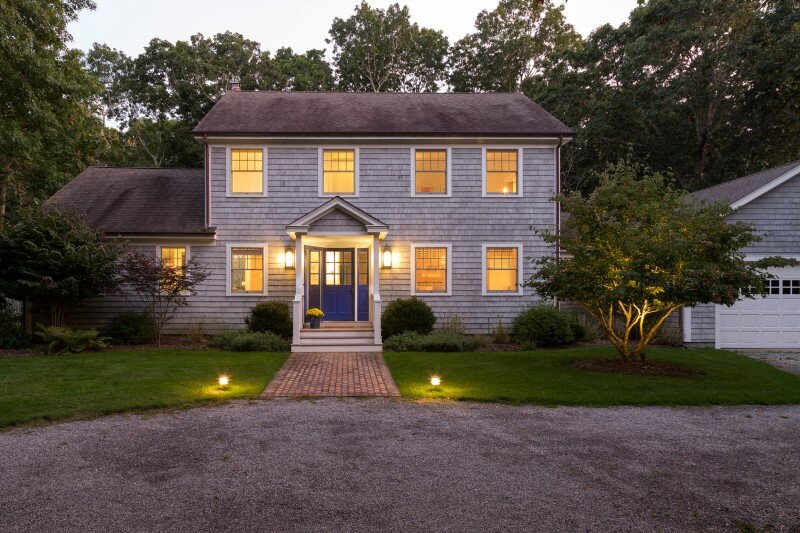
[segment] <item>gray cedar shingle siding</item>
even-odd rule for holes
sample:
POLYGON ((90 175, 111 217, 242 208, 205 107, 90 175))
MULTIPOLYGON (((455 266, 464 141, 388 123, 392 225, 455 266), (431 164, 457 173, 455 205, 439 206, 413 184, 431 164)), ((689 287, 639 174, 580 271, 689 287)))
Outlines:
POLYGON ((310 228, 309 233, 342 232, 351 232, 366 233, 365 227, 361 222, 354 219, 352 217, 338 209, 336 209, 313 223, 310 228))
MULTIPOLYGON (((524 244, 524 257, 538 257, 549 252, 545 244, 529 228, 553 229, 555 204, 551 202, 555 181, 555 148, 525 148, 523 152, 523 197, 482 198, 482 151, 480 147, 452 147, 452 198, 411 197, 410 152, 409 147, 360 147, 360 197, 347 200, 390 226, 385 244, 391 246, 397 259, 392 269, 383 269, 380 274, 381 293, 384 303, 410 294, 410 246, 412 242, 452 243, 452 296, 423 296, 441 319, 450 314, 458 314, 473 332, 485 332, 500 320, 508 324, 521 309, 535 300, 531 290, 526 288, 523 296, 482 296, 481 244, 497 242, 519 242, 524 244)), ((279 264, 279 253, 294 243, 286 233, 285 225, 327 201, 318 197, 318 148, 281 146, 268 148, 269 197, 226 198, 226 167, 225 146, 211 146, 210 151, 211 197, 211 226, 218 228, 215 245, 191 245, 191 254, 207 267, 212 273, 172 324, 171 332, 179 332, 199 323, 209 332, 241 327, 250 308, 261 300, 274 299, 291 302, 295 290, 295 271, 279 264), (259 242, 268 244, 268 296, 226 296, 226 247, 230 244, 259 242)), ((96 304, 89 304, 75 315, 84 324, 103 322, 128 306, 119 298, 108 298, 96 304)), ((317 224, 349 224, 336 211, 317 224)), ((531 264, 525 260, 523 279, 531 274, 531 264)))

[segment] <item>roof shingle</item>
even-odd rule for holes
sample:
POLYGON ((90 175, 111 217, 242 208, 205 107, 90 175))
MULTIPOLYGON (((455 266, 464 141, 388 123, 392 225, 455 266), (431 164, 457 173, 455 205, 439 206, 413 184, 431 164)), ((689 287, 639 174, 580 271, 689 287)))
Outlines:
POLYGON ((521 93, 376 93, 228 91, 214 106, 193 131, 197 134, 219 134, 242 135, 247 134, 293 136, 330 136, 334 135, 409 136, 427 135, 436 136, 572 136, 573 132, 556 118, 521 93))
POLYGON ((733 204, 790 171, 800 166, 800 159, 793 162, 725 182, 714 186, 699 190, 693 193, 692 196, 698 199, 713 202, 723 201, 729 204, 733 204))
POLYGON ((73 208, 84 216, 91 226, 104 229, 107 234, 205 234, 210 233, 205 226, 204 169, 89 167, 45 202, 45 206, 53 206, 63 209, 73 208))

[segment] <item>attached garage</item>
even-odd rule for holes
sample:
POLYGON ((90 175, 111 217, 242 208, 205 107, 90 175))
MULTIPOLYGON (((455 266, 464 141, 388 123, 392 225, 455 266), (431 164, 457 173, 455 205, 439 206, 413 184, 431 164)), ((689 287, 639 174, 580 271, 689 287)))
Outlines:
POLYGON ((760 298, 743 300, 731 307, 716 306, 716 345, 720 348, 800 348, 800 268, 785 268, 774 271, 777 278, 769 281, 767 285, 768 295, 760 298))

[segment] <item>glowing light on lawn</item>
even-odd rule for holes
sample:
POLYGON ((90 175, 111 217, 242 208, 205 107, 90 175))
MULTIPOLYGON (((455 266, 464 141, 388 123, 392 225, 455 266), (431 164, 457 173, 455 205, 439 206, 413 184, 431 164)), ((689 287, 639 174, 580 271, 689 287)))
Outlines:
POLYGON ((430 382, 432 386, 437 387, 441 385, 441 378, 437 376, 433 376, 432 378, 431 376, 430 382))
POLYGON ((228 386, 230 381, 228 376, 226 375, 223 375, 219 376, 218 381, 219 386, 224 387, 228 386))

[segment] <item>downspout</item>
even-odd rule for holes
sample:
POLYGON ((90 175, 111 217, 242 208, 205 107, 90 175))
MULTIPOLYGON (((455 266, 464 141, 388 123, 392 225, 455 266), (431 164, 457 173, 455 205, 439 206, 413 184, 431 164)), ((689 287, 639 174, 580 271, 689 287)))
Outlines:
POLYGON ((203 133, 204 151, 205 181, 205 225, 206 231, 210 226, 210 173, 209 152, 209 148, 207 140, 207 134, 203 133))
MULTIPOLYGON (((559 135, 559 141, 556 147, 555 168, 556 173, 555 186, 555 196, 559 197, 561 193, 561 174, 560 151, 563 144, 563 135, 559 135)), ((556 236, 560 236, 561 229, 560 226, 561 222, 560 201, 556 199, 555 204, 555 232, 556 236)), ((556 244, 555 255, 555 260, 557 264, 560 259, 560 246, 556 244)), ((557 309, 560 309, 560 301, 556 300, 555 304, 557 309)))

